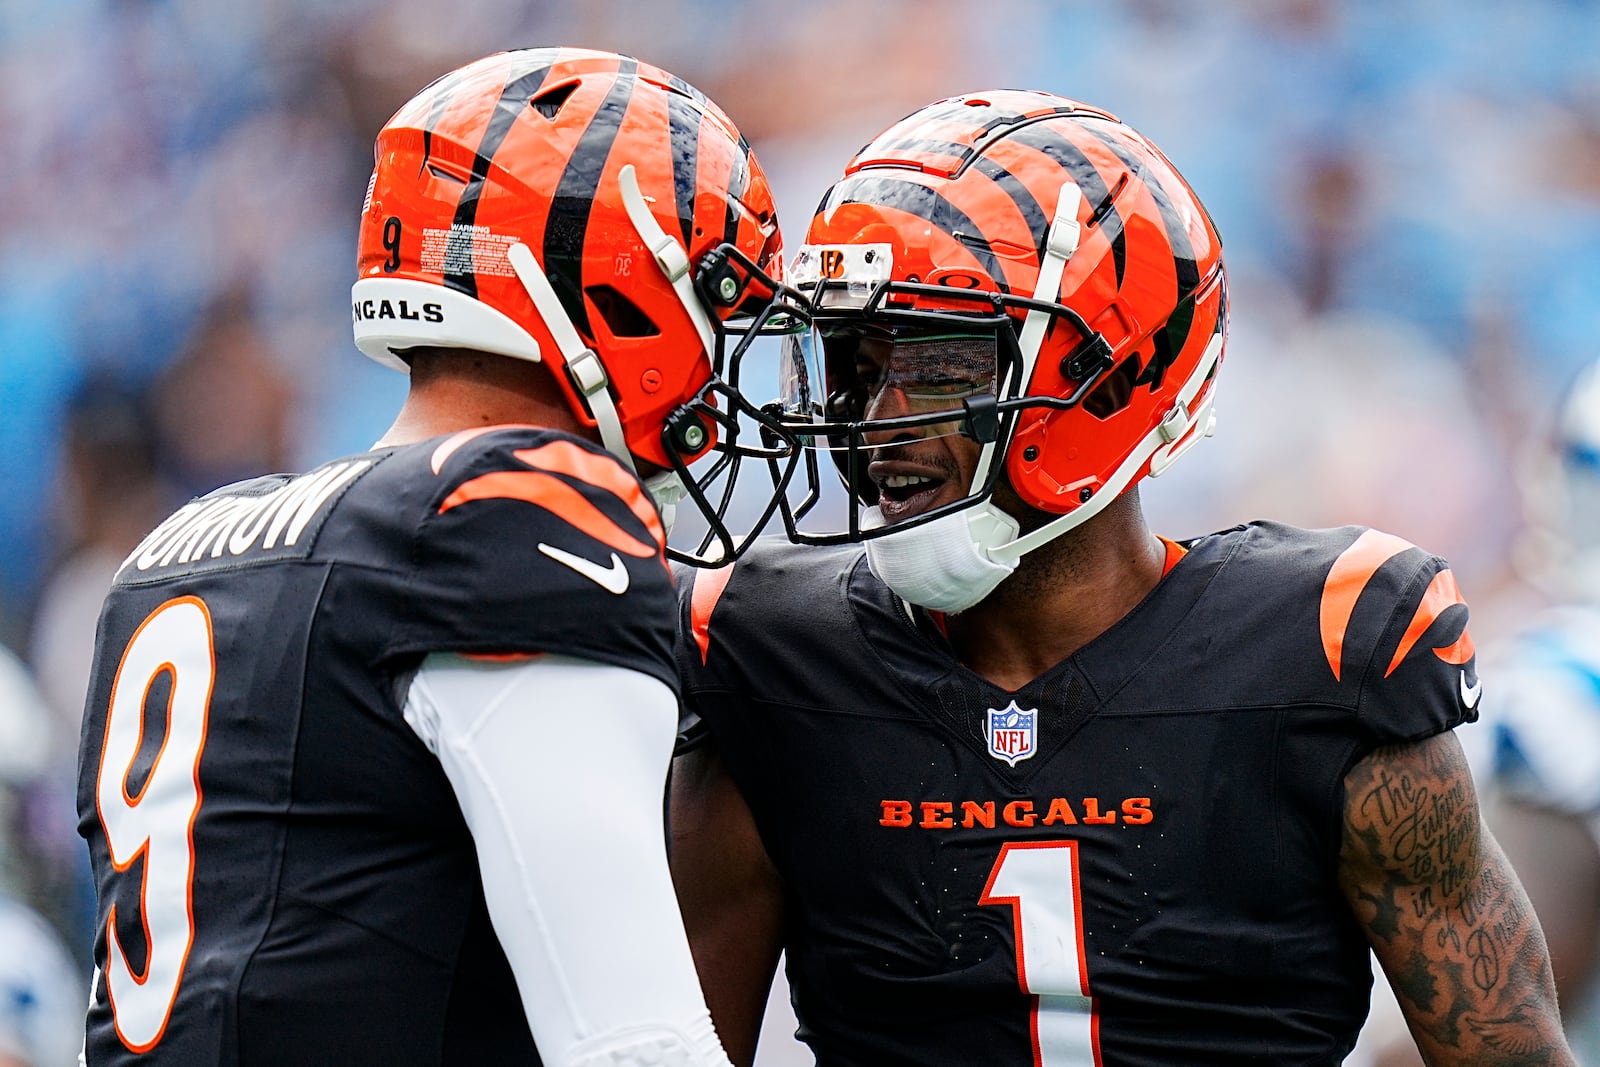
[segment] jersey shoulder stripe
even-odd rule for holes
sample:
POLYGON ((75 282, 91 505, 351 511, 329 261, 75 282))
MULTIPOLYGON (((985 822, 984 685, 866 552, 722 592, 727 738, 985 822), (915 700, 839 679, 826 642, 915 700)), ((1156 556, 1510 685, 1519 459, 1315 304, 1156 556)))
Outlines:
MULTIPOLYGON (((489 452, 475 451, 466 476, 452 487, 437 509, 440 515, 469 503, 486 500, 516 500, 536 505, 592 538, 620 552, 642 558, 664 554, 665 531, 657 511, 645 495, 640 481, 609 454, 591 450, 572 439, 550 439, 525 447, 505 448, 503 443, 488 442, 489 452), (607 496, 617 499, 643 528, 644 536, 631 532, 607 515, 601 504, 607 496)), ((469 443, 494 430, 542 432, 532 427, 498 427, 453 435, 434 450, 429 463, 435 474, 442 474, 451 459, 469 443)))
MULTIPOLYGON (((1404 613, 1417 576, 1433 569, 1427 585, 1413 608, 1382 675, 1388 678, 1442 618, 1454 607, 1460 606, 1460 630, 1446 625, 1443 636, 1428 646, 1443 662, 1460 667, 1472 659, 1476 651, 1465 621, 1466 605, 1451 569, 1404 538, 1367 528, 1335 558, 1323 583, 1319 607, 1320 631, 1324 653, 1335 680, 1341 679, 1345 648, 1352 636, 1350 627, 1358 602, 1369 590, 1394 602, 1385 617, 1391 619, 1404 613), (1376 580, 1380 571, 1392 560, 1411 555, 1414 565, 1400 573, 1395 583, 1376 580)), ((1361 650, 1367 659, 1377 650, 1370 647, 1361 650)))

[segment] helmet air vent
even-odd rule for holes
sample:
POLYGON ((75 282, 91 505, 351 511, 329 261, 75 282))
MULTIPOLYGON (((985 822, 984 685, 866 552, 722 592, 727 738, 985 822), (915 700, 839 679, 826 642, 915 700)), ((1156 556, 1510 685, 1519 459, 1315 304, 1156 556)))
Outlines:
POLYGON ((578 81, 572 81, 563 85, 559 85, 530 100, 530 106, 546 118, 553 121, 559 111, 578 86, 578 81))
POLYGON ((1086 396, 1082 403, 1083 409, 1098 419, 1106 419, 1128 406, 1132 396, 1139 369, 1139 353, 1131 353, 1086 396))
POLYGON ((614 337, 646 337, 660 335, 660 330, 649 316, 620 291, 610 285, 596 285, 585 288, 585 292, 614 337))

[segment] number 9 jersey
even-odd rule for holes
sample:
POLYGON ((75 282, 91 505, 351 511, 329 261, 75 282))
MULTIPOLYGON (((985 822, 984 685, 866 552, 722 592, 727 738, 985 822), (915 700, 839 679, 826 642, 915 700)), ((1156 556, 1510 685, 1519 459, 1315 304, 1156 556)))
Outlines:
MULTIPOLYGON (((639 671, 677 689, 671 654, 672 589, 659 518, 637 480, 606 453, 566 433, 501 426, 337 460, 301 475, 267 477, 226 487, 186 505, 145 538, 120 568, 102 611, 80 747, 77 811, 98 887, 95 969, 85 1048, 87 1064, 420 1064, 539 1062, 513 975, 489 920, 473 839, 442 766, 404 717, 403 701, 416 666, 433 651, 495 657, 559 654, 639 671)), ((529 715, 583 715, 583 708, 529 707, 529 715)), ((571 759, 604 761, 603 750, 571 754, 571 759)), ((582 813, 550 811, 539 818, 580 818, 582 813)))

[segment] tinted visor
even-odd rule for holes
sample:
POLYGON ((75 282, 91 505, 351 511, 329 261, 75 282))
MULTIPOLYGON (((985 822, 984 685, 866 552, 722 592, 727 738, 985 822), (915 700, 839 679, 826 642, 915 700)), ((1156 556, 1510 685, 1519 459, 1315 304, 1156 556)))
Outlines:
POLYGON ((998 372, 997 340, 992 328, 966 332, 945 329, 891 328, 857 322, 848 324, 824 324, 787 341, 782 386, 785 413, 792 419, 824 424, 818 428, 830 448, 848 447, 840 432, 848 423, 869 434, 901 430, 922 438, 962 432, 965 413, 964 402, 979 396, 994 397, 998 372))

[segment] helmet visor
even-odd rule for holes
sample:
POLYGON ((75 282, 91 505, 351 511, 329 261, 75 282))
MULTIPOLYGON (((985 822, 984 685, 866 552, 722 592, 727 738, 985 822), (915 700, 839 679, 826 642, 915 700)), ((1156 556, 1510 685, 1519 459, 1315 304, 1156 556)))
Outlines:
POLYGON ((892 327, 852 320, 846 323, 823 323, 786 340, 781 379, 783 412, 791 424, 812 423, 813 446, 833 450, 849 448, 852 427, 870 444, 883 444, 896 439, 944 436, 968 432, 969 403, 979 397, 995 398, 999 366, 997 338, 993 329, 955 330, 946 328, 892 327))

